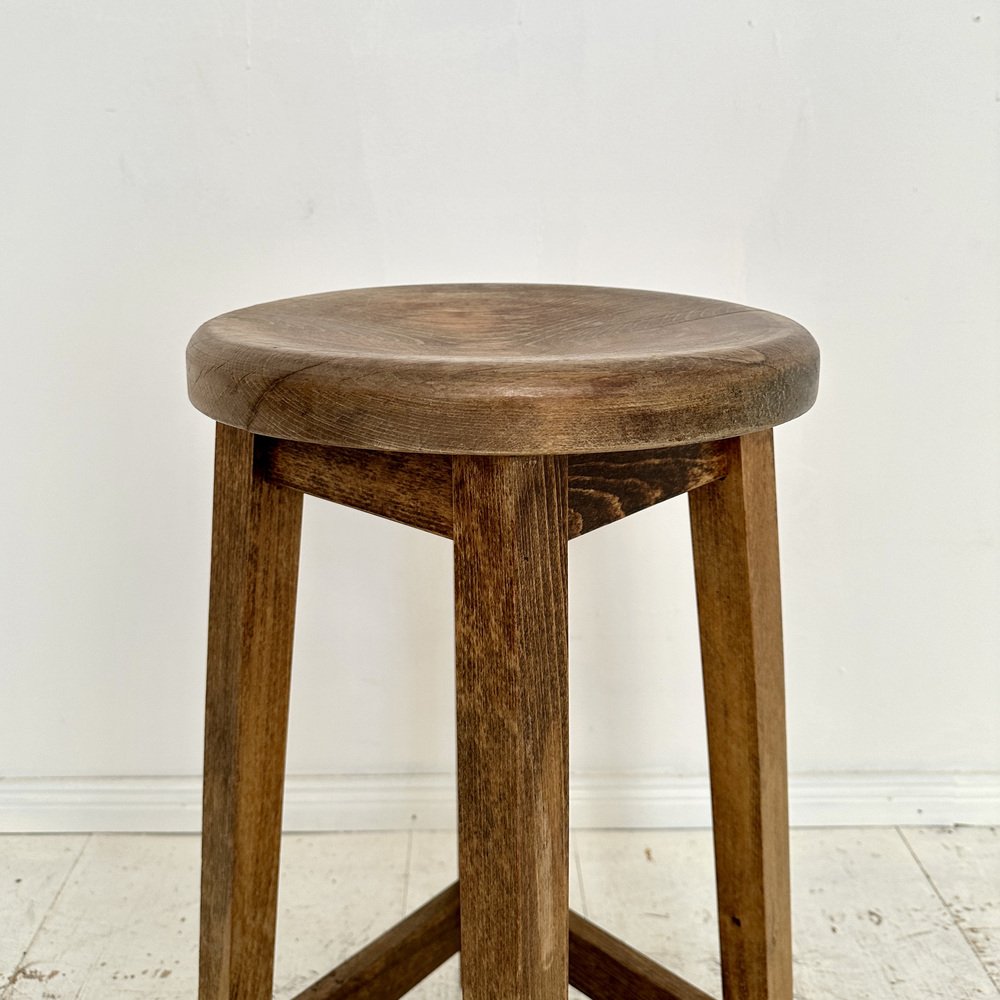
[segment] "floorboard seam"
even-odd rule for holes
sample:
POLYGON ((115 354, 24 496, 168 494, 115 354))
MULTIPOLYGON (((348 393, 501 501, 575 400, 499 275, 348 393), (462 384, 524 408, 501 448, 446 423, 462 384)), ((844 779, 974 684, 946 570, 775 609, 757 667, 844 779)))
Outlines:
POLYGON ((574 843, 572 848, 573 858, 576 870, 582 911, 582 915, 589 918, 590 916, 583 876, 582 863, 580 854, 578 844, 574 843))
POLYGON ((407 846, 404 870, 402 907, 401 918, 406 916, 409 911, 410 902, 409 895, 413 850, 414 830, 411 823, 407 838, 407 846))
POLYGON ((1000 996, 1000 984, 994 977, 960 920, 956 912, 946 899, 924 865, 919 856, 901 827, 895 827, 896 831, 928 883, 941 903, 945 908, 956 928, 962 936, 967 945, 996 991, 1000 996))
POLYGON ((6 982, 1 985, 0 1000, 11 1000, 14 988, 30 966, 27 960, 29 953, 41 934, 46 922, 57 904, 77 867, 83 854, 93 838, 94 834, 86 834, 79 851, 67 871, 66 875, 38 923, 35 930, 22 953, 18 962, 6 982))

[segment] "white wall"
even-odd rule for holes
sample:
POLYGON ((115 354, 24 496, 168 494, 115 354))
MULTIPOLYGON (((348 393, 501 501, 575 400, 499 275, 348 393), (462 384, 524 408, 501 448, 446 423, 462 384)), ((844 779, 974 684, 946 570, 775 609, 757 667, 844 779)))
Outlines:
MULTIPOLYGON (((957 0, 846 0, 842 3, 516 0, 216 1, 10 0, 0 11, 2 425, 5 431, 0 599, 0 775, 0 826, 101 825, 101 802, 126 825, 147 822, 122 789, 152 787, 104 778, 195 775, 199 769, 209 533, 211 425, 185 402, 182 348, 200 320, 247 303, 332 288, 441 280, 514 280, 617 284, 731 298, 792 315, 813 330, 825 354, 820 401, 812 413, 778 432, 792 769, 829 818, 897 819, 890 799, 910 787, 915 817, 1000 819, 1000 426, 997 270, 1000 266, 1000 12, 995 4, 957 0)), ((292 775, 445 775, 453 765, 449 543, 311 500, 307 507, 289 768, 292 775)), ((700 786, 705 762, 685 503, 676 500, 572 545, 573 766, 597 799, 598 773, 613 772, 619 793, 668 797, 700 786)), ((193 784, 162 784, 168 817, 193 784)), ((410 807, 402 778, 392 807, 410 807)))

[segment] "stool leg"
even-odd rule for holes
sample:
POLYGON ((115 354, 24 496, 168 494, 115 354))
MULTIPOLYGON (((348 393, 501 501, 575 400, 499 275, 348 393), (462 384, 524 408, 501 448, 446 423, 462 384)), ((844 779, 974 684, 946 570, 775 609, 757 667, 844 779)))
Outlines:
POLYGON ((208 657, 203 827, 200 968, 199 1000, 271 1000, 273 984, 273 960, 291 652, 302 501, 302 493, 270 485, 254 470, 254 435, 219 424, 217 428, 208 657))
POLYGON ((524 457, 455 457, 454 462, 454 520, 461 963, 464 1000, 558 1000, 568 995, 568 787, 567 548, 568 483, 565 457, 524 457))
POLYGON ((725 1000, 792 1000, 792 975, 783 665, 772 434, 767 430, 732 441, 728 477, 689 493, 707 714, 723 983, 725 1000))

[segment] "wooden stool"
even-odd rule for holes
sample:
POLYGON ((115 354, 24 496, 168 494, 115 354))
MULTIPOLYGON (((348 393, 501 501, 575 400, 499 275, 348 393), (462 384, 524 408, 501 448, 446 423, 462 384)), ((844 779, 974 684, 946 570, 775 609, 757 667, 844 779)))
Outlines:
POLYGON ((187 348, 189 392, 195 406, 217 421, 204 791, 200 1000, 264 1000, 271 997, 285 745, 302 494, 307 493, 453 538, 455 566, 459 881, 304 992, 298 1000, 392 999, 403 995, 461 947, 463 995, 469 1000, 557 1000, 573 985, 595 999, 708 1000, 704 993, 568 909, 567 543, 570 539, 668 498, 689 492, 707 712, 723 980, 725 1000, 792 1000, 782 644, 771 428, 808 410, 818 387, 818 350, 803 327, 774 314, 724 302, 645 291, 545 285, 446 285, 360 289, 279 301, 229 313, 202 325, 187 348))

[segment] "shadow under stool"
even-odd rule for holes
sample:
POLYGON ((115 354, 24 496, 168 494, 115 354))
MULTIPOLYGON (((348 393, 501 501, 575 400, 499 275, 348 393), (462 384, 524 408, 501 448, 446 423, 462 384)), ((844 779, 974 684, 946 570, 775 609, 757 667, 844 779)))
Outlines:
POLYGON ((567 547, 569 540, 672 496, 689 495, 707 718, 723 985, 725 1000, 792 1000, 784 696, 772 428, 808 410, 818 387, 818 350, 804 328, 776 314, 724 302, 657 292, 576 286, 478 284, 372 288, 301 297, 234 311, 203 324, 187 347, 189 396, 196 407, 217 422, 206 717, 199 1000, 264 1000, 271 997, 286 733, 302 497, 306 492, 454 539, 459 881, 301 994, 299 1000, 390 1000, 403 995, 458 949, 465 1000, 558 1000, 572 984, 591 997, 639 1000, 708 1000, 706 994, 568 909, 567 547))

